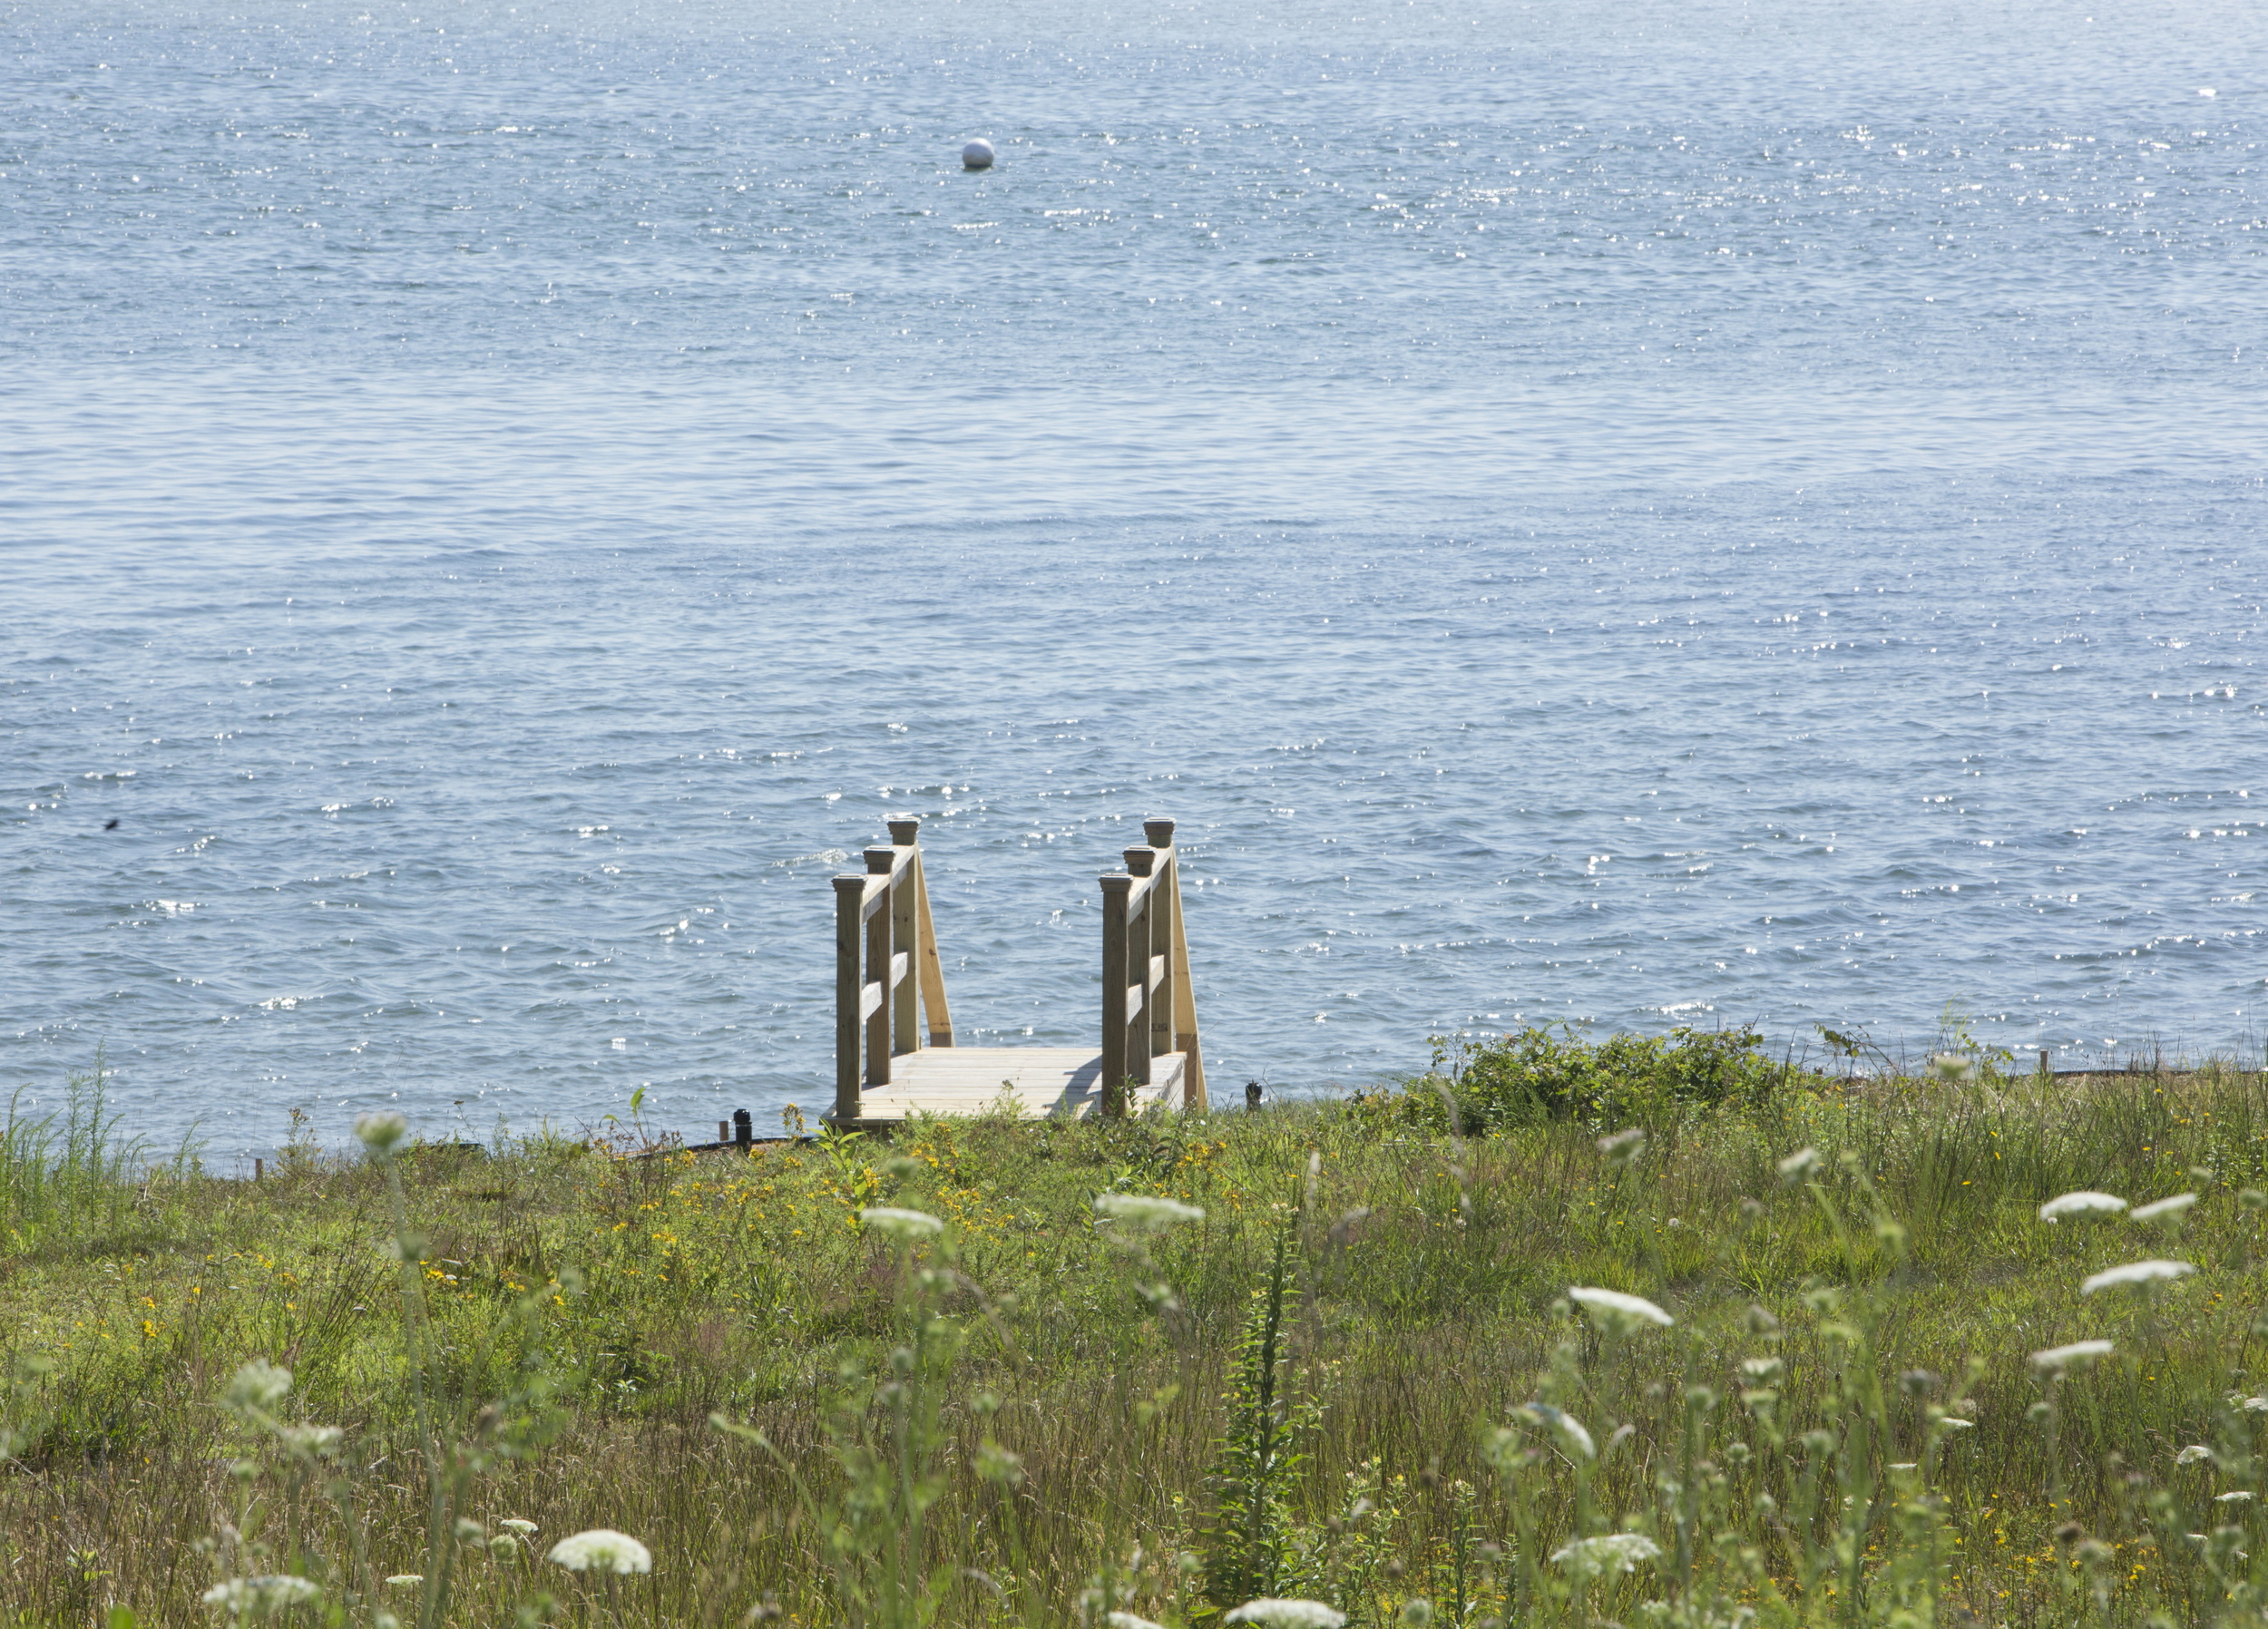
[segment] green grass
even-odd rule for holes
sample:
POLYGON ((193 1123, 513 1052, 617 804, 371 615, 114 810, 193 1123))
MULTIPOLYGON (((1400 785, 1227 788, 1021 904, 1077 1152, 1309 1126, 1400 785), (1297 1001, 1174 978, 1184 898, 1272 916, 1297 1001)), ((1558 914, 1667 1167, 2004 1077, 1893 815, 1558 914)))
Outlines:
POLYGON ((1886 1080, 1850 1092, 1785 1068, 1663 1064, 1660 1049, 1571 1093, 1529 1091, 1510 1050, 1440 1082, 1499 1105, 1458 1136, 1433 1086, 1365 1100, 1120 1123, 929 1122, 895 1139, 639 1160, 549 1136, 480 1155, 415 1148, 386 1167, 297 1150, 256 1185, 28 1129, 1 1146, 0 1309, 15 1454, 0 1478, 0 1607, 24 1624, 214 1621, 199 1595, 235 1572, 308 1570, 366 1623, 374 1576, 456 1568, 445 1605, 415 1589, 387 1598, 404 1622, 508 1623, 525 1606, 566 1621, 1071 1624, 1117 1607, 1169 1623, 1213 1614, 1206 1571, 1249 1560, 1223 1547, 1221 1498, 1263 1525, 1268 1576, 1378 1624, 1415 1598, 1458 1620, 2028 1624, 2253 1621, 2259 1505, 2212 1496, 2267 1488, 2241 1400, 2265 1390, 2258 1189, 2268 1188, 2268 1084, 2235 1068, 2087 1080, 1886 1080), (2201 1195, 2175 1238, 2126 1218, 2042 1224, 2039 1203, 2076 1188, 2201 1195), (336 1454, 290 1451, 268 1423, 215 1400, 254 1357, 295 1377, 271 1419, 341 1427, 336 1454), (600 1585, 537 1559, 554 1538, 602 1526, 649 1544, 655 1571, 600 1585), (1564 1299, 1571 1284, 1627 1291, 1667 1308, 1676 1326, 1604 1336, 1564 1299), (1549 1556, 1574 1536, 1644 1533, 1662 1559, 1586 1582, 1549 1556), (1171 1195, 1206 1215, 1149 1234, 1095 1220, 1099 1193, 1171 1195), (2156 1295, 2078 1292, 2087 1273, 2153 1254, 2198 1266, 2156 1295), (855 1220, 872 1204, 931 1213, 947 1230, 902 1251, 855 1220), (2053 1390, 2029 1354, 2094 1335, 2119 1350, 2053 1390), (388 1175, 401 1179, 421 1324, 406 1318, 388 1175), (532 1554, 483 1547, 506 1517, 539 1524, 532 1554), (1598 1460, 1572 1449, 1539 1400, 1587 1423, 1598 1460), (1777 1163, 1805 1146, 1822 1156, 1808 1183, 1784 1181, 1777 1163), (1283 1248, 1281 1315, 1254 1311, 1283 1248), (1254 1468, 1258 1431, 1276 1432, 1274 1469, 1254 1468), (1602 1151, 1600 1136, 1635 1124, 1644 1140, 1602 1151), (483 1543, 448 1538, 459 1506, 483 1543), (436 1530, 435 1481, 458 1490, 436 1530))

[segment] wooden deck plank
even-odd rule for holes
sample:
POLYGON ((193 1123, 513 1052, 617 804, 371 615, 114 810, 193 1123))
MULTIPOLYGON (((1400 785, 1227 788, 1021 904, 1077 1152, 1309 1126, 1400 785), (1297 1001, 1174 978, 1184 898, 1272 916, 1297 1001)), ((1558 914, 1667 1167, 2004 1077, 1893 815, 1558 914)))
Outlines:
MULTIPOLYGON (((978 1114, 989 1111, 1005 1097, 1022 1117, 1080 1117, 1100 1112, 1100 1054, 1081 1048, 925 1048, 893 1058, 889 1084, 867 1088, 861 1095, 856 1127, 879 1128, 903 1122, 914 1114, 978 1114)), ((1129 1107, 1138 1111, 1155 1104, 1180 1107, 1185 1054, 1162 1054, 1152 1059, 1152 1082, 1137 1091, 1129 1107)))

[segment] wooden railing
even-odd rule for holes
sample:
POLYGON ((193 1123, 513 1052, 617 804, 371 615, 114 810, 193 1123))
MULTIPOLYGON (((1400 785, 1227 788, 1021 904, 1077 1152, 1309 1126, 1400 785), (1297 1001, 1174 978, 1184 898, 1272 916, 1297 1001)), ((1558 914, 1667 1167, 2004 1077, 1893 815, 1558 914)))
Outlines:
POLYGON ((892 846, 865 849, 866 874, 837 875, 834 880, 836 903, 836 1115, 844 1124, 858 1119, 862 1088, 889 1084, 894 1057, 920 1049, 924 1042, 917 1028, 916 995, 927 1019, 927 1046, 952 1048, 953 1037, 918 844, 918 818, 888 820, 892 846))
POLYGON ((1180 894, 1171 819, 1145 821, 1146 845, 1124 850, 1126 873, 1103 874, 1100 879, 1103 909, 1101 1076, 1105 1115, 1123 1115, 1131 1088, 1150 1085, 1153 1058, 1174 1051, 1184 1054, 1181 1107, 1203 1109, 1207 1100, 1180 894))

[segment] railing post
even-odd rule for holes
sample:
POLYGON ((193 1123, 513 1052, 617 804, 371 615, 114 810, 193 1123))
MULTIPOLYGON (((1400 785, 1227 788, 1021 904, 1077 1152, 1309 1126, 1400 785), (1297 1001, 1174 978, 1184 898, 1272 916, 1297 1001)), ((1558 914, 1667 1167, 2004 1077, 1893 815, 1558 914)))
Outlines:
POLYGON ((1149 947, 1159 973, 1145 1009, 1149 1025, 1149 1048, 1152 1058, 1176 1051, 1175 1040, 1180 1000, 1180 981, 1173 963, 1172 948, 1178 927, 1178 902, 1173 886, 1177 872, 1170 850, 1158 851, 1154 847, 1143 851, 1149 855, 1153 881, 1147 908, 1150 926, 1149 947))
MULTIPOLYGON (((926 1046, 951 1047, 954 1039, 926 884, 924 862, 919 849, 918 817, 894 817, 886 823, 894 845, 915 849, 903 886, 907 889, 912 920, 910 955, 920 1006, 926 1019, 926 1046)), ((910 1032, 904 1041, 904 1050, 913 1050, 925 1043, 910 1032)))
POLYGON ((834 877, 836 908, 836 1085, 835 1119, 842 1125, 859 1118, 862 1072, 860 1013, 861 913, 865 877, 853 874, 834 877))
MULTIPOLYGON (((886 1085, 891 1081, 893 995, 891 983, 892 927, 891 901, 885 896, 865 921, 865 983, 878 983, 880 1000, 865 1021, 865 1083, 868 1087, 886 1085)), ((894 862, 894 849, 871 847, 864 852, 869 876, 887 876, 894 862)))
POLYGON ((1127 869, 1135 878, 1150 882, 1137 907, 1129 905, 1127 943, 1129 980, 1135 992, 1129 1002, 1129 1070, 1139 1086, 1152 1084, 1151 1062, 1156 1051, 1153 1042, 1151 1009, 1156 997, 1155 951, 1161 941, 1157 931, 1158 893, 1152 873, 1157 855, 1148 847, 1132 847, 1122 852, 1127 869))
POLYGON ((1127 992, 1129 979, 1128 956, 1128 908, 1133 878, 1127 874, 1103 874, 1100 879, 1103 914, 1100 1086, 1103 1113, 1121 1117, 1125 1110, 1125 1084, 1129 1078, 1127 992))
POLYGON ((1160 818, 1144 821, 1145 840, 1168 858, 1168 874, 1160 885, 1170 901, 1170 926, 1163 946, 1175 991, 1172 1004, 1174 1029, 1170 1049, 1184 1055, 1182 1107, 1204 1110, 1208 1107, 1198 1022, 1194 983, 1189 964, 1185 920, 1178 886, 1178 854, 1172 844, 1177 824, 1172 819, 1160 818))
POLYGON ((926 883, 924 860, 917 851, 913 864, 920 950, 918 960, 921 995, 927 1028, 927 1046, 949 1048, 955 1044, 926 883))
MULTIPOLYGON (((905 978, 888 993, 892 1018, 892 1052, 896 1055, 919 1049, 921 1042, 917 1029, 918 967, 921 956, 914 861, 911 860, 892 887, 890 904, 893 952, 906 955, 905 978)), ((887 822, 894 845, 900 849, 915 847, 918 821, 908 819, 887 822)))

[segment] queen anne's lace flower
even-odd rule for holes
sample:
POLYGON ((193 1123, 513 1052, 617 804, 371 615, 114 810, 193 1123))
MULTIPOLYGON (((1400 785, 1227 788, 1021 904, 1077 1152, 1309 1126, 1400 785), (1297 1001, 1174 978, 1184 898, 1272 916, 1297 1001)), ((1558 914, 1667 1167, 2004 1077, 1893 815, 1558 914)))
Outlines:
POLYGON ((2209 1458, 2211 1450, 2204 1445, 2190 1445, 2180 1449, 2175 1457, 2175 1463, 2178 1466, 2185 1466, 2209 1458))
POLYGON ((1161 1625, 1129 1612, 1115 1610, 1106 1614, 1105 1623, 1112 1629, 1162 1629, 1161 1625))
POLYGON ((581 1532, 560 1541, 549 1553, 548 1559, 570 1570, 620 1574, 644 1574, 651 1572, 651 1553, 641 1542, 617 1531, 601 1528, 581 1532))
POLYGON ((338 1427, 313 1425, 295 1425, 281 1429, 279 1434, 282 1441, 293 1449, 320 1457, 327 1457, 337 1449, 343 1438, 343 1431, 338 1427))
POLYGON ((1641 1534, 1622 1533, 1575 1540, 1552 1554, 1552 1561, 1569 1565, 1579 1575, 1588 1576, 1613 1572, 1632 1573, 1639 1563, 1656 1561, 1662 1553, 1656 1542, 1641 1534))
POLYGON ((2081 1292, 2090 1294, 2101 1289, 2126 1286, 2137 1286, 2153 1283, 2172 1281, 2194 1273, 2196 1269, 2193 1263, 2178 1261, 2152 1259, 2126 1263, 2094 1274, 2082 1281, 2081 1292))
POLYGON ((272 1364, 263 1358, 257 1358, 237 1369, 222 1394, 225 1404, 233 1409, 257 1409, 269 1412, 279 1407, 290 1390, 294 1380, 290 1370, 272 1364))
POLYGON ((2075 1366, 2082 1366, 2114 1351, 2114 1343, 2108 1340, 2095 1339, 2078 1341, 2033 1353, 2031 1361, 2037 1367, 2059 1372, 2075 1366))
POLYGON ((1646 1324, 1667 1328, 1676 1322, 1670 1314, 1648 1299, 1612 1290, 1576 1285, 1569 1290, 1569 1298, 1583 1305, 1595 1322, 1609 1332, 1627 1336, 1646 1324))
POLYGON ((400 1114, 390 1112, 382 1112, 361 1116, 355 1123, 356 1135, 374 1155, 384 1156, 407 1134, 407 1123, 400 1114))
POLYGON ((943 1224, 936 1217, 922 1212, 891 1207, 867 1207, 859 1212, 860 1220, 871 1230, 904 1241, 935 1235, 943 1232, 943 1224))
POLYGON ((522 1537, 529 1536, 538 1531, 538 1524, 524 1518, 502 1518, 496 1525, 522 1537))
POLYGON ((1597 1139, 1597 1146, 1611 1166, 1627 1166, 1634 1162, 1643 1151, 1647 1138, 1644 1129, 1633 1127, 1597 1139))
POLYGON ((2116 1213, 2126 1209, 2128 1202, 2116 1195, 2094 1190, 2081 1190, 2062 1195, 2040 1205, 2038 1213, 2041 1220, 2052 1223, 2066 1215, 2116 1213))
POLYGON ((1598 1456, 1594 1439, 1579 1420, 1551 1404, 1538 1402, 1526 1405, 1518 1411, 1532 1421, 1548 1427, 1559 1434, 1569 1448, 1587 1460, 1595 1460, 1598 1456))
POLYGON ((282 1611, 295 1605, 319 1602, 323 1591, 312 1580, 294 1575, 267 1575, 228 1579, 202 1593, 202 1604, 242 1615, 259 1616, 282 1611))
POLYGON ((1146 1230, 1159 1230, 1184 1222, 1203 1221, 1206 1212, 1201 1208, 1164 1196, 1120 1194, 1102 1194, 1094 1198, 1093 1208, 1099 1216, 1121 1221, 1146 1230))
POLYGON ((1248 1601, 1226 1614, 1225 1622, 1263 1624, 1269 1629, 1341 1629, 1346 1621, 1344 1614, 1326 1605, 1307 1600, 1264 1598, 1248 1601))
POLYGON ((2198 1195, 2192 1191, 2168 1196, 2135 1208, 2131 1213, 2131 1219, 2144 1222, 2179 1217, 2198 1202, 2198 1195))

